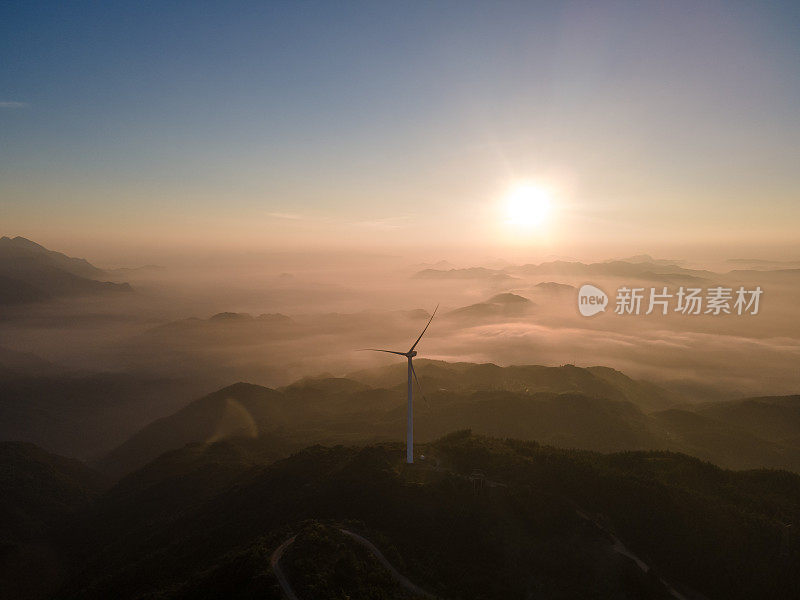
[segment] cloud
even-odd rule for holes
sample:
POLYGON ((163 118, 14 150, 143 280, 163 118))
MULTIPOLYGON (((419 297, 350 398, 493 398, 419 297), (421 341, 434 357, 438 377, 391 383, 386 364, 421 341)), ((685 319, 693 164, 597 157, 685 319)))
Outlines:
POLYGON ((383 230, 390 230, 399 229, 405 226, 409 217, 405 216, 398 217, 393 217, 361 221, 355 222, 354 225, 365 228, 383 230))
POLYGON ((28 103, 23 102, 9 101, 0 101, 0 108, 8 108, 12 109, 19 108, 25 108, 29 106, 28 103))
POLYGON ((492 362, 499 364, 555 364, 572 363, 582 366, 601 365, 617 368, 629 376, 661 381, 687 380, 734 392, 734 396, 796 393, 799 380, 796 367, 800 357, 800 339, 789 337, 765 337, 761 338, 687 331, 649 330, 628 333, 563 326, 551 326, 530 322, 506 322, 472 326, 452 331, 429 340, 425 357, 455 361, 492 362))

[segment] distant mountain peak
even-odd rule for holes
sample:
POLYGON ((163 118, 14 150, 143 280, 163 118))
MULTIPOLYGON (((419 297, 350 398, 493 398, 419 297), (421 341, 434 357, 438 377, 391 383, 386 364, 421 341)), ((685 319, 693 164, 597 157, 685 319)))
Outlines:
POLYGON ((501 293, 491 297, 488 301, 489 303, 504 304, 512 304, 514 303, 525 304, 532 303, 529 299, 519 295, 509 292, 501 293))
POLYGON ((535 287, 548 292, 560 293, 563 292, 571 292, 576 291, 575 287, 571 285, 550 281, 540 282, 533 287, 535 287))
POLYGON ((12 243, 23 246, 28 246, 34 248, 42 250, 47 250, 43 246, 27 238, 20 236, 16 236, 12 238, 7 236, 3 236, 0 240, 5 240, 12 243))
POLYGON ((459 318, 475 319, 496 318, 522 314, 534 307, 535 303, 525 297, 509 292, 505 292, 493 296, 486 301, 455 309, 447 313, 447 316, 459 318))
POLYGON ((208 319, 212 321, 233 320, 249 320, 253 319, 252 315, 246 313, 226 312, 222 312, 214 315, 208 319))
POLYGON ((511 280, 516 278, 501 270, 495 269, 488 269, 483 267, 458 268, 452 268, 447 270, 428 268, 421 270, 412 276, 417 279, 479 279, 502 280, 511 280))
POLYGON ((46 300, 52 297, 86 295, 115 291, 129 292, 132 288, 126 283, 114 283, 101 280, 107 273, 82 258, 74 258, 59 252, 50 250, 39 244, 21 236, 12 238, 5 236, 0 239, 0 305, 20 304, 46 300))
POLYGON ((218 395, 233 394, 237 394, 243 392, 250 392, 268 390, 272 389, 259 385, 240 381, 220 389, 214 393, 218 395))

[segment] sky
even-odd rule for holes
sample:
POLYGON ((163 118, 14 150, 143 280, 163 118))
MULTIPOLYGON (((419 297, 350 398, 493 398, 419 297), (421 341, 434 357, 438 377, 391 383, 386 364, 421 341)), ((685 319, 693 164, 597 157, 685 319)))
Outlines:
POLYGON ((787 2, 676 2, 216 2, 3 2, 0 13, 0 234, 25 236, 60 249, 93 254, 117 247, 268 249, 272 248, 417 246, 466 247, 557 255, 600 248, 611 251, 723 246, 730 255, 796 252, 800 215, 800 66, 800 4, 787 2), (534 186, 547 196, 546 215, 534 224, 509 221, 507 198, 521 186, 534 186))

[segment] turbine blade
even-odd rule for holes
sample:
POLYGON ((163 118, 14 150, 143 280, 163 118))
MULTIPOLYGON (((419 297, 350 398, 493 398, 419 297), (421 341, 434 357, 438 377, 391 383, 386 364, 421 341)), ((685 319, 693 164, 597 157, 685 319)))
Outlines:
POLYGON ((415 369, 413 365, 413 361, 412 360, 411 369, 418 388, 425 402, 428 409, 430 409, 430 405, 426 397, 418 379, 415 369))
POLYGON ((369 349, 359 349, 356 351, 375 351, 389 353, 395 354, 397 355, 406 356, 406 353, 395 351, 380 349, 371 349, 367 348, 369 349))
POLYGON ((438 303, 435 309, 432 314, 430 319, 423 330, 408 352, 410 353, 414 349, 421 339, 429 326, 435 315, 439 307, 438 303))

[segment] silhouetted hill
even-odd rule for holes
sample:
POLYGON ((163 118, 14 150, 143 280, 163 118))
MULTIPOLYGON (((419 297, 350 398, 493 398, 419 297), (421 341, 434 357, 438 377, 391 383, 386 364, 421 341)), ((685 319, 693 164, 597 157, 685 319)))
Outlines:
POLYGON ((106 275, 104 271, 92 265, 84 259, 70 257, 64 254, 50 250, 30 240, 19 236, 11 238, 5 236, 0 239, 0 268, 15 270, 32 270, 39 267, 53 267, 79 277, 94 279, 106 275))
POLYGON ((207 443, 231 437, 257 437, 266 423, 270 429, 284 424, 282 394, 274 390, 251 384, 238 383, 217 391, 193 402, 176 413, 153 422, 110 453, 98 463, 98 468, 105 472, 116 474, 126 473, 148 462, 165 452, 192 443, 207 443))
POLYGON ((726 262, 733 264, 746 265, 755 268, 764 269, 800 267, 800 261, 782 261, 758 259, 739 258, 737 259, 727 259, 726 262))
MULTIPOLYGON (((257 438, 234 437, 221 441, 204 444, 188 444, 178 449, 167 452, 123 478, 100 499, 94 507, 95 519, 108 520, 109 528, 121 515, 130 514, 139 522, 157 523, 173 514, 180 515, 197 508, 243 479, 249 473, 287 456, 301 448, 277 436, 263 435, 257 438)), ((116 524, 119 535, 124 535, 126 524, 121 521, 116 524)))
POLYGON ((554 282, 540 282, 534 286, 538 291, 554 295, 562 295, 573 294, 577 292, 577 288, 571 285, 554 282))
POLYGON ((167 267, 152 264, 148 264, 137 267, 120 267, 106 270, 106 273, 123 275, 128 274, 133 274, 141 272, 155 272, 166 271, 167 267))
MULTIPOLYGON (((571 366, 553 368, 534 366, 508 367, 420 360, 416 368, 428 394, 429 403, 416 398, 421 417, 417 423, 418 434, 430 440, 455 427, 472 427, 489 434, 535 437, 566 445, 605 450, 631 448, 667 447, 661 438, 648 437, 647 418, 637 409, 621 409, 629 402, 647 407, 669 405, 669 399, 651 384, 638 383, 611 369, 597 368, 593 371, 571 366), (583 396, 585 413, 571 402, 579 402, 583 396), (587 423, 586 429, 574 429, 577 422, 587 423), (572 394, 560 399, 558 393, 572 394), (618 432, 616 441, 610 432, 618 432)), ((252 436, 278 431, 300 444, 323 442, 403 438, 406 368, 401 364, 357 373, 348 378, 306 378, 279 390, 241 383, 230 386, 197 400, 176 413, 148 425, 101 460, 97 468, 116 476, 131 471, 162 453, 189 444, 242 435, 252 436)))
POLYGON ((58 296, 88 295, 106 292, 129 292, 132 288, 126 283, 116 283, 95 280, 105 275, 103 271, 93 266, 84 259, 74 258, 47 249, 29 240, 19 237, 12 238, 4 237, 0 239, 0 302, 7 305, 39 301, 58 296))
POLYGON ((536 305, 528 299, 512 293, 502 293, 494 296, 484 302, 474 304, 449 311, 445 316, 453 318, 476 320, 489 318, 519 316, 523 315, 536 305))
MULTIPOLYGON (((281 391, 240 384, 218 391, 195 402, 178 412, 146 427, 98 463, 98 468, 110 474, 121 474, 130 471, 166 451, 188 444, 242 436, 280 435, 297 445, 338 440, 402 439, 405 420, 405 405, 403 392, 368 388, 351 391, 343 390, 358 383, 343 385, 337 381, 337 389, 311 385, 291 386, 281 391)), ((428 404, 418 398, 415 431, 418 440, 434 439, 453 427, 473 428, 487 434, 539 440, 563 447, 577 447, 604 451, 670 447, 649 418, 628 401, 589 397, 581 394, 527 393, 504 391, 462 392, 440 391, 430 394, 428 404)))
POLYGON ((489 269, 482 267, 476 267, 444 270, 428 268, 416 273, 414 277, 420 279, 478 279, 500 281, 519 278, 514 275, 532 276, 609 277, 627 277, 644 280, 669 282, 676 281, 701 281, 718 275, 708 270, 686 269, 673 261, 655 260, 645 254, 620 260, 613 260, 588 264, 570 260, 556 260, 537 264, 509 265, 499 269, 489 269))
POLYGON ((800 395, 751 398, 740 400, 701 405, 693 409, 698 413, 712 418, 731 426, 739 428, 767 440, 778 442, 797 437, 800 433, 800 395))
POLYGON ((728 272, 727 275, 737 280, 756 281, 763 283, 777 283, 796 282, 800 277, 800 268, 795 268, 791 269, 772 269, 768 270, 746 269, 738 269, 728 272))
POLYGON ((302 391, 309 391, 321 393, 350 393, 362 391, 369 389, 369 385, 347 378, 328 377, 309 377, 303 378, 281 389, 285 392, 302 391))
POLYGON ((603 451, 630 449, 661 448, 667 446, 651 431, 649 418, 629 402, 590 397, 580 394, 542 392, 531 394, 503 391, 485 391, 464 395, 452 393, 441 393, 431 396, 431 407, 418 408, 415 430, 420 439, 431 439, 442 435, 447 428, 472 428, 485 434, 535 440, 561 447, 573 447, 603 451))
MULTIPOLYGON (((415 396, 415 436, 420 441, 432 440, 453 428, 469 428, 485 434, 536 440, 559 447, 606 451, 664 449, 685 452, 731 468, 772 467, 800 471, 800 450, 793 439, 779 441, 758 435, 745 428, 687 410, 649 411, 672 403, 670 397, 652 383, 635 381, 610 368, 521 366, 513 367, 420 360, 417 369, 427 396, 415 396)), ((316 443, 345 443, 403 439, 405 423, 405 364, 358 372, 350 378, 306 378, 279 390, 241 383, 230 386, 197 400, 176 413, 148 425, 97 463, 102 472, 117 476, 130 472, 165 452, 189 444, 239 437, 276 436, 295 447, 316 443)))
POLYGON ((64 369, 32 353, 28 353, 18 352, 4 347, 0 347, 0 381, 22 377, 27 377, 48 376, 65 372, 64 369))
POLYGON ((609 262, 622 261, 632 263, 650 263, 668 266, 678 266, 684 261, 669 259, 656 259, 648 254, 639 254, 631 256, 607 260, 603 262, 609 262))
POLYGON ((0 442, 0 598, 42 598, 52 593, 59 583, 62 573, 62 565, 54 545, 59 532, 76 513, 87 508, 90 502, 105 484, 104 478, 77 461, 47 453, 33 444, 18 442, 0 442))
POLYGON ((372 598, 384 600, 408 600, 416 598, 421 600, 425 596, 412 595, 393 580, 389 573, 369 551, 337 528, 318 523, 312 523, 300 531, 282 559, 282 567, 286 572, 293 589, 299 597, 340 599, 357 598, 372 598))
POLYGON ((74 275, 54 267, 43 266, 35 268, 22 270, 6 271, 6 274, 40 290, 51 296, 65 296, 88 295, 110 292, 130 292, 132 288, 126 283, 116 283, 105 281, 98 281, 74 275))
MULTIPOLYGON (((469 428, 491 435, 535 439, 552 445, 602 451, 668 449, 689 453, 731 468, 773 467, 800 470, 800 452, 794 439, 777 440, 732 422, 728 423, 696 412, 672 410, 647 414, 674 405, 676 399, 652 383, 633 380, 616 370, 604 367, 581 368, 570 365, 560 367, 528 366, 500 367, 496 365, 419 360, 416 367, 427 397, 416 396, 415 434, 422 441, 436 438, 452 428, 469 428)), ((188 443, 200 443, 232 436, 278 434, 295 445, 376 440, 402 439, 405 420, 405 364, 394 365, 354 373, 348 378, 306 378, 279 390, 244 384, 224 388, 144 428, 97 464, 103 471, 116 476, 130 471, 163 453, 188 443)), ((796 425, 784 427, 783 433, 789 434, 796 425)))
POLYGON ((781 468, 800 471, 800 447, 794 444, 788 444, 757 436, 744 427, 728 424, 708 416, 685 410, 671 409, 666 411, 653 413, 649 415, 663 428, 663 437, 669 441, 667 448, 678 449, 688 454, 723 465, 744 469, 751 468, 781 468))
POLYGON ((9 306, 43 301, 51 298, 51 295, 24 281, 3 275, 0 275, 0 305, 9 306))
POLYGON ((602 366, 592 366, 585 369, 594 376, 606 382, 622 393, 626 399, 635 404, 646 413, 655 410, 677 403, 681 398, 657 385, 645 380, 634 380, 618 370, 602 366))
MULTIPOLYGON (((438 389, 467 392, 498 390, 531 393, 535 392, 580 393, 588 396, 630 401, 646 411, 670 406, 676 402, 667 392, 650 383, 632 380, 619 371, 603 367, 582 368, 571 365, 556 367, 525 365, 502 367, 494 364, 456 363, 420 359, 415 362, 415 368, 426 390, 431 391, 438 389)), ((351 373, 349 377, 376 386, 393 387, 405 381, 405 365, 399 363, 380 368, 351 373)))
POLYGON ((511 293, 502 293, 492 296, 487 302, 495 304, 508 305, 518 305, 527 306, 530 302, 530 300, 524 297, 511 293))
POLYGON ((244 450, 246 468, 229 470, 221 480, 219 464, 236 463, 239 441, 186 448, 135 473, 108 492, 74 525, 76 535, 64 548, 71 578, 58 597, 79 599, 156 597, 164 599, 282 597, 269 565, 270 553, 294 534, 299 545, 286 551, 284 567, 291 581, 309 597, 330 597, 325 586, 337 582, 359 597, 390 598, 391 585, 379 567, 333 532, 344 526, 370 539, 405 576, 442 598, 623 598, 668 598, 672 587, 692 599, 699 593, 710 599, 795 598, 800 590, 800 577, 794 567, 800 555, 800 536, 784 526, 800 519, 800 476, 780 471, 731 472, 683 455, 664 452, 600 454, 543 447, 533 442, 487 438, 461 431, 419 448, 429 459, 413 466, 404 465, 401 444, 385 444, 362 447, 312 447, 269 465, 254 464, 244 450), (180 485, 186 469, 172 464, 191 465, 192 485, 180 485), (486 475, 481 486, 469 478, 477 468, 486 475), (164 474, 153 480, 153 468, 164 474), (205 471, 210 485, 201 485, 205 471))
POLYGON ((291 332, 294 321, 289 317, 280 313, 268 314, 262 314, 256 317, 246 313, 223 312, 213 315, 207 319, 189 318, 170 322, 154 328, 147 333, 151 336, 159 336, 170 337, 177 333, 186 336, 201 336, 205 335, 222 336, 236 336, 243 332, 250 332, 269 331, 274 334, 277 329, 284 332, 291 332))
POLYGON ((712 277, 716 274, 710 271, 686 269, 675 264, 651 261, 633 262, 622 260, 614 260, 606 262, 585 264, 580 262, 558 261, 547 262, 539 264, 529 264, 509 269, 509 272, 530 275, 602 276, 628 277, 658 281, 698 281, 712 277))
POLYGON ((104 472, 116 476, 130 472, 165 452, 192 443, 201 443, 237 437, 278 436, 297 446, 318 442, 327 442, 384 439, 394 435, 399 423, 394 423, 394 413, 403 406, 403 395, 396 391, 372 388, 356 381, 332 378, 320 379, 306 379, 280 390, 244 383, 233 384, 197 400, 175 413, 149 424, 99 461, 96 466, 104 472))
POLYGON ((0 535, 0 539, 5 543, 30 540, 47 534, 49 530, 63 515, 86 505, 102 486, 105 478, 78 461, 51 454, 32 444, 24 442, 0 442, 0 535))
POLYGON ((482 267, 471 267, 471 268, 440 270, 442 269, 423 269, 412 276, 417 279, 435 279, 446 280, 477 279, 495 281, 507 281, 517 279, 502 270, 494 269, 489 269, 482 267))
POLYGON ((129 373, 74 373, 32 356, 0 349, 0 440, 20 440, 32 442, 52 452, 87 460, 103 455, 156 418, 173 412, 198 394, 199 384, 182 379, 166 379, 129 373))

